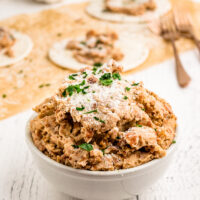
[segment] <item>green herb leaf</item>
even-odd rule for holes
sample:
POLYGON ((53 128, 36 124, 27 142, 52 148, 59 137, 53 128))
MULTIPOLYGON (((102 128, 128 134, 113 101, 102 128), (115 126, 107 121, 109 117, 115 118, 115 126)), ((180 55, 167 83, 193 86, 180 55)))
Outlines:
POLYGON ((129 98, 126 96, 124 96, 124 99, 127 100, 129 98))
POLYGON ((121 80, 121 77, 119 73, 113 73, 112 76, 114 80, 119 79, 117 80, 121 80))
POLYGON ((95 116, 94 118, 97 122, 98 121, 102 123, 105 123, 105 121, 100 119, 99 118, 95 116))
POLYGON ((82 104, 82 107, 76 107, 76 110, 79 111, 83 111, 85 108, 82 104))
POLYGON ((130 91, 131 88, 127 87, 125 89, 126 91, 130 91))
POLYGON ((8 96, 6 94, 2 94, 2 98, 6 98, 8 96))
POLYGON ((80 147, 78 145, 72 145, 72 148, 73 146, 76 150, 77 149, 80 147))
POLYGON ((45 86, 48 87, 52 84, 49 83, 46 83, 45 86))
POLYGON ((41 84, 37 87, 41 88, 50 86, 50 83, 45 83, 47 84, 41 84))
POLYGON ((105 86, 108 86, 112 84, 113 80, 111 79, 112 77, 111 78, 111 73, 107 73, 103 74, 100 78, 100 83, 105 86))
POLYGON ((138 86, 139 84, 140 83, 136 83, 132 84, 132 86, 138 86))
POLYGON ((90 111, 83 114, 86 114, 97 113, 99 111, 95 110, 90 111))
POLYGON ((174 144, 177 142, 174 140, 171 142, 174 144))
POLYGON ((93 146, 92 145, 87 143, 82 143, 84 144, 79 145, 80 148, 86 150, 86 151, 90 151, 93 150, 93 146))
POLYGON ((83 74, 83 78, 85 78, 89 75, 85 72, 81 73, 83 74))
POLYGON ((71 74, 70 76, 69 74, 69 79, 72 80, 77 80, 73 77, 78 76, 78 74, 71 74))
POLYGON ((105 149, 100 150, 102 151, 103 155, 105 155, 105 149))
POLYGON ((74 91, 74 86, 70 85, 72 86, 68 86, 67 91, 69 94, 69 96, 73 96, 72 95, 74 91))
POLYGON ((85 45, 86 45, 86 42, 85 41, 81 41, 80 44, 85 45))
POLYGON ((44 87, 44 84, 42 84, 37 87, 42 88, 44 87))
POLYGON ((136 127, 142 127, 142 125, 138 124, 136 124, 136 127))
POLYGON ((99 74, 104 70, 99 70, 98 74, 99 74))
POLYGON ((94 66, 97 67, 101 67, 102 65, 102 63, 94 63, 93 67, 94 66))
POLYGON ((96 72, 98 68, 97 67, 93 67, 92 71, 94 72, 92 72, 95 76, 96 74, 96 72))
POLYGON ((82 86, 85 85, 85 80, 84 80, 78 85, 82 86))

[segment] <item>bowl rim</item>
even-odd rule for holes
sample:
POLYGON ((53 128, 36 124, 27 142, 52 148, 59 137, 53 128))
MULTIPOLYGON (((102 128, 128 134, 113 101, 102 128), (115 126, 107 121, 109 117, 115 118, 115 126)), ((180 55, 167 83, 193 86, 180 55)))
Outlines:
POLYGON ((68 171, 72 173, 81 175, 100 176, 111 176, 116 175, 114 176, 120 175, 122 176, 127 174, 134 173, 148 169, 148 168, 156 165, 162 161, 162 160, 167 159, 167 157, 174 152, 177 146, 178 130, 177 126, 176 129, 176 134, 174 140, 175 138, 176 142, 174 145, 173 142, 167 150, 167 153, 163 158, 155 159, 143 164, 132 168, 116 170, 112 171, 93 171, 82 169, 78 169, 61 164, 50 158, 44 154, 34 145, 31 134, 30 129, 30 122, 37 114, 35 113, 33 114, 32 114, 28 121, 27 121, 25 129, 25 140, 26 142, 28 147, 43 160, 53 167, 57 167, 58 168, 62 171, 68 171))

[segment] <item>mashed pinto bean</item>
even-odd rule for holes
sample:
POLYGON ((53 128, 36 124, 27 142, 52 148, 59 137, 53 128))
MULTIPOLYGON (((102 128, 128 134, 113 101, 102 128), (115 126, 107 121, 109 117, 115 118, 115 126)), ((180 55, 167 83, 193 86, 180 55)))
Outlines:
POLYGON ((137 16, 140 15, 144 14, 147 11, 152 11, 156 9, 156 2, 155 4, 154 0, 105 0, 105 6, 106 10, 116 13, 120 13, 137 16))
POLYGON ((161 157, 165 156, 167 150, 172 143, 175 136, 176 124, 176 118, 172 111, 171 106, 155 94, 144 88, 142 83, 128 82, 119 74, 123 67, 112 61, 102 66, 87 67, 83 71, 76 74, 72 74, 67 77, 55 95, 47 99, 42 103, 34 108, 38 115, 30 122, 30 129, 35 146, 46 155, 58 162, 71 167, 76 168, 96 171, 99 170, 104 171, 131 168, 161 157))

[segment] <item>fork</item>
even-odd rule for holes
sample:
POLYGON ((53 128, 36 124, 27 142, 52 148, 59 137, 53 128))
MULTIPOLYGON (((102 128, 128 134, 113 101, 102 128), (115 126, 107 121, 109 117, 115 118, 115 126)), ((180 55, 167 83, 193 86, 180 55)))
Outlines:
POLYGON ((162 17, 160 21, 160 34, 166 41, 171 42, 173 48, 176 64, 176 73, 178 82, 181 87, 186 87, 189 83, 191 79, 190 77, 185 70, 183 66, 179 57, 178 51, 176 47, 175 41, 180 37, 179 33, 177 31, 173 18, 174 18, 172 14, 169 14, 169 15, 162 17))
POLYGON ((185 12, 182 8, 182 10, 177 8, 176 9, 175 8, 173 12, 174 16, 174 19, 177 30, 184 36, 193 40, 195 43, 200 53, 200 42, 196 36, 195 35, 192 23, 191 22, 191 18, 189 14, 190 13, 185 12))

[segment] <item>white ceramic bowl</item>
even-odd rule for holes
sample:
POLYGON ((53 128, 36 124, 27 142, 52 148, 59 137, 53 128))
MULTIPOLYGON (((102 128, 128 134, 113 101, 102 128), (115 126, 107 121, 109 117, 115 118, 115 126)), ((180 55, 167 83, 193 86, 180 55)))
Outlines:
POLYGON ((29 127, 29 120, 27 124, 26 131, 26 141, 29 148, 33 156, 35 162, 39 170, 44 177, 48 182, 52 184, 55 189, 68 195, 82 199, 93 200, 115 200, 126 199, 130 198, 135 195, 141 193, 145 189, 150 186, 160 178, 164 173, 172 161, 173 156, 177 145, 173 143, 168 150, 167 155, 163 158, 154 160, 140 166, 133 168, 114 171, 91 171, 76 169, 60 164, 53 160, 48 157, 38 150, 33 143, 29 127))

